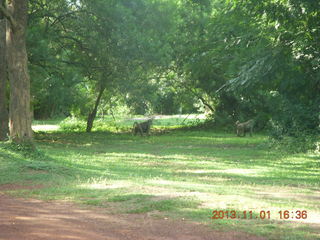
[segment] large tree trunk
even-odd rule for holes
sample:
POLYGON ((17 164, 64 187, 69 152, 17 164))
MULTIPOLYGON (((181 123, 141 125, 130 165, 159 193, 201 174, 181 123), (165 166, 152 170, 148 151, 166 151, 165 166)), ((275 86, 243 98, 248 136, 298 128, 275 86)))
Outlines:
POLYGON ((97 98, 95 104, 94 109, 89 113, 87 121, 87 125, 86 132, 91 132, 93 125, 94 120, 96 116, 98 107, 100 103, 101 98, 105 89, 105 87, 101 87, 97 98))
MULTIPOLYGON (((6 20, 4 16, 0 10, 0 141, 6 140, 9 132, 8 123, 9 119, 8 121, 7 99, 6 93, 7 81, 7 76, 6 45, 6 20)), ((0 5, 3 5, 4 0, 0 0, 0 5)))
POLYGON ((27 10, 28 0, 10 0, 8 6, 9 13, 12 17, 10 27, 7 28, 8 71, 10 83, 10 96, 9 115, 10 119, 9 121, 10 135, 11 139, 16 142, 30 142, 32 138, 30 100, 30 82, 27 65, 26 38, 27 16, 27 10))

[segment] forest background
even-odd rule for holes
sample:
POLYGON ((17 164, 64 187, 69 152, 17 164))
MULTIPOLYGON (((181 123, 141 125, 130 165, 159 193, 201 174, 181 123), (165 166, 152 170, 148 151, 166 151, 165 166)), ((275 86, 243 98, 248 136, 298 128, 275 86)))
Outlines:
MULTIPOLYGON (((90 133, 96 116, 143 114, 141 115, 205 113, 208 120, 201 127, 234 129, 234 123, 238 120, 242 121, 254 118, 256 130, 266 130, 273 140, 280 141, 296 151, 303 151, 317 148, 317 136, 319 132, 320 76, 320 55, 319 2, 306 0, 247 1, 189 0, 170 1, 166 0, 113 0, 109 1, 65 0, 30 0, 28 8, 28 20, 26 40, 31 87, 31 106, 34 119, 48 119, 66 117, 85 119, 87 123, 86 130, 90 133)), ((6 94, 2 94, 3 102, 14 102, 14 93, 9 94, 9 84, 4 80, 1 87, 6 90, 6 94)))

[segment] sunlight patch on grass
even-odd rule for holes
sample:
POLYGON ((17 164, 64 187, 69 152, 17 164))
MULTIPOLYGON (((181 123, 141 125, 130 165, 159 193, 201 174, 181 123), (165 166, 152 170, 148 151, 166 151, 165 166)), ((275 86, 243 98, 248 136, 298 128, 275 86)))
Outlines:
POLYGON ((185 159, 185 160, 189 159, 188 157, 183 155, 173 154, 159 155, 148 153, 133 153, 127 154, 129 153, 123 153, 109 152, 104 154, 109 157, 113 157, 118 159, 125 158, 135 158, 140 160, 141 163, 141 158, 146 159, 151 159, 156 161, 159 160, 175 160, 173 159, 181 160, 185 159))
POLYGON ((114 181, 116 180, 111 180, 107 178, 99 177, 94 177, 89 179, 88 179, 86 183, 82 183, 80 182, 77 186, 78 188, 85 189, 95 189, 99 190, 108 189, 113 189, 126 188, 131 187, 132 183, 133 182, 121 180, 114 181))
POLYGON ((203 169, 193 170, 180 170, 177 172, 194 173, 199 174, 218 173, 225 173, 241 175, 247 175, 256 176, 260 175, 266 171, 262 169, 244 169, 238 168, 236 169, 226 169, 218 170, 214 169, 208 170, 203 169))
POLYGON ((34 131, 46 131, 50 132, 51 131, 55 131, 59 130, 59 126, 57 125, 51 125, 45 124, 47 125, 33 125, 32 128, 34 131))
POLYGON ((91 189, 111 189, 122 188, 126 187, 126 185, 117 183, 109 185, 102 184, 96 183, 92 184, 80 185, 80 187, 85 187, 91 189))
POLYGON ((236 194, 232 195, 224 195, 210 194, 206 196, 204 195, 198 195, 198 196, 202 202, 201 206, 199 207, 204 208, 208 208, 213 210, 232 209, 238 209, 249 210, 256 209, 260 207, 261 207, 261 201, 256 201, 254 198, 242 196, 241 194, 237 195, 236 194))
MULTIPOLYGON (((171 187, 177 191, 177 190, 188 191, 205 191, 210 192, 210 190, 215 189, 216 189, 216 185, 211 185, 205 182, 201 183, 187 181, 181 181, 175 180, 177 181, 171 180, 167 180, 159 178, 160 179, 154 179, 148 180, 145 182, 154 186, 160 186, 171 187)), ((220 184, 222 183, 220 182, 226 182, 229 180, 227 179, 219 179, 219 187, 224 186, 220 184)), ((224 187, 223 187, 219 189, 223 192, 225 191, 224 187)))

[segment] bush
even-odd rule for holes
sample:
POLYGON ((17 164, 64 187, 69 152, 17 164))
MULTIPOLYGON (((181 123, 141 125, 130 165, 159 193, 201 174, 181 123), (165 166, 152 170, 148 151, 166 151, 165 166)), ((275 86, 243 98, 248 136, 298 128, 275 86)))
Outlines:
POLYGON ((84 132, 86 129, 86 122, 84 120, 80 120, 76 118, 72 117, 69 117, 65 119, 59 124, 61 130, 67 132, 84 132))
MULTIPOLYGON (((64 120, 59 124, 60 128, 61 131, 68 132, 85 132, 86 130, 87 124, 85 120, 77 119, 78 118, 70 117, 72 118, 67 118, 64 120)), ((115 121, 110 121, 102 119, 96 118, 93 124, 92 132, 93 131, 108 131, 112 132, 127 131, 132 127, 124 126, 120 126, 115 123, 115 121)))
POLYGON ((291 153, 305 152, 309 150, 316 151, 319 146, 319 142, 320 138, 317 130, 313 131, 298 127, 299 126, 288 128, 284 127, 284 126, 273 121, 270 121, 270 138, 271 146, 275 149, 284 150, 291 153))
POLYGON ((319 124, 319 115, 318 106, 315 101, 306 103, 287 97, 278 97, 278 106, 276 103, 272 117, 269 123, 269 131, 272 144, 275 147, 285 149, 290 152, 305 152, 308 150, 315 150, 319 141, 319 135, 320 131, 319 124))
POLYGON ((302 134, 302 135, 298 137, 293 137, 287 136, 283 137, 281 140, 272 139, 271 137, 271 145, 273 149, 282 150, 291 153, 295 153, 306 152, 310 150, 314 152, 318 151, 319 145, 319 139, 314 135, 306 135, 302 134))

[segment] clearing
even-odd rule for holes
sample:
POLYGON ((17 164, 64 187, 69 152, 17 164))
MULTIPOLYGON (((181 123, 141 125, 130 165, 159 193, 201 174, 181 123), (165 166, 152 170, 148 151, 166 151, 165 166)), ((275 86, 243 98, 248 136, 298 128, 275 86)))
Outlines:
MULTIPOLYGON (((92 133, 60 131, 50 132, 37 132, 36 137, 37 152, 32 152, 27 149, 7 143, 0 143, 0 188, 1 224, 0 239, 36 239, 100 239, 228 239, 311 240, 320 239, 320 175, 319 168, 320 156, 312 153, 292 155, 270 150, 266 144, 266 136, 257 134, 252 137, 240 138, 228 133, 196 130, 172 130, 164 132, 156 131, 149 137, 133 136, 127 132, 97 131, 92 133), (214 210, 219 212, 217 219, 211 219, 214 210), (232 218, 232 213, 237 213, 236 218, 232 218), (304 217, 298 216, 304 211, 304 217)), ((166 125, 159 120, 155 124, 155 128, 166 125)))

